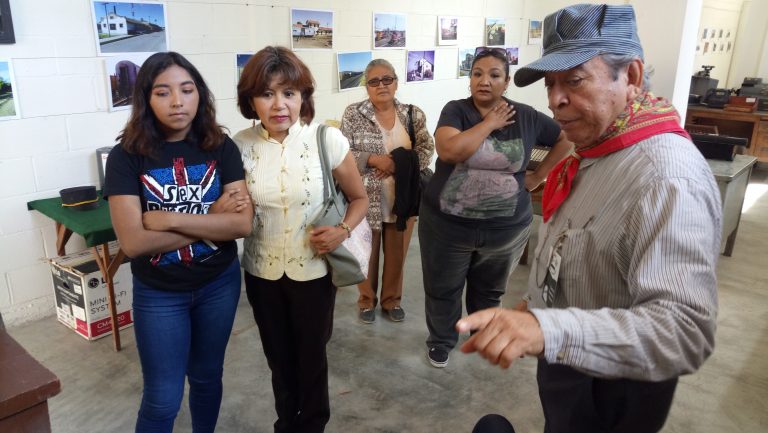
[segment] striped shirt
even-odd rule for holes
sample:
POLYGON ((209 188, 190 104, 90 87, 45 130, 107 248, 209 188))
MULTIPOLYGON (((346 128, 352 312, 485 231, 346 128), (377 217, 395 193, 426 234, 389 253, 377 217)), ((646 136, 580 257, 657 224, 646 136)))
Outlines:
POLYGON ((582 160, 569 196, 547 224, 542 225, 529 281, 529 307, 540 323, 545 339, 544 356, 549 363, 568 365, 593 376, 658 381, 695 371, 713 351, 717 309, 716 263, 720 247, 722 218, 719 191, 709 166, 691 142, 675 134, 661 134, 600 158, 582 160), (548 309, 543 288, 552 252, 559 246, 561 260, 557 287, 548 309))

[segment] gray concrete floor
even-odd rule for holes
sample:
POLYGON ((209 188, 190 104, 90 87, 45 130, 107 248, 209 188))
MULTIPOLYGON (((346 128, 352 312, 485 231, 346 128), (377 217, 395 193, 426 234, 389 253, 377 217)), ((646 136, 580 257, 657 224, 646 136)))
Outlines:
MULTIPOLYGON (((479 416, 494 411, 510 418, 519 433, 543 431, 543 417, 535 382, 535 360, 523 359, 506 371, 489 365, 480 357, 453 351, 448 368, 434 369, 426 362, 424 341, 426 337, 418 241, 414 234, 406 271, 406 285, 403 304, 408 316, 403 323, 391 323, 379 314, 374 325, 361 325, 356 318, 356 288, 339 289, 333 338, 328 346, 332 415, 327 432, 445 432, 468 433, 479 416)), ((719 268, 720 311, 716 351, 699 372, 681 379, 665 432, 764 432, 768 430, 768 278, 766 267, 768 236, 768 193, 743 215, 733 257, 721 257, 719 268)), ((132 432, 141 393, 141 375, 132 329, 122 331, 123 351, 113 352, 110 337, 89 343, 50 317, 10 329, 10 334, 62 380, 62 393, 49 401, 53 433, 132 432)), ((271 432, 274 415, 270 376, 250 309, 243 293, 225 363, 225 388, 218 433, 271 432)), ((504 303, 511 306, 523 292, 529 268, 521 265, 512 275, 504 303)), ((761 167, 753 176, 750 190, 767 190, 768 169, 761 167)), ((175 432, 191 432, 189 415, 185 402, 177 419, 175 432)))

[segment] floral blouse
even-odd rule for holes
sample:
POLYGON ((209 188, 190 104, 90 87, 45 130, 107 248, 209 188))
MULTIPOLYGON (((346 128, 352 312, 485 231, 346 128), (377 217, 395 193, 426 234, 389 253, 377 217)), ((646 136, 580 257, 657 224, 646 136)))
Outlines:
MULTIPOLYGON (((372 154, 387 154, 382 133, 375 119, 374 108, 369 99, 348 106, 343 114, 341 126, 341 131, 349 140, 351 151, 357 162, 369 200, 369 207, 367 215, 368 222, 373 230, 381 230, 382 216, 382 182, 373 176, 374 168, 367 166, 368 157, 372 154)), ((421 170, 430 166, 435 148, 433 139, 427 130, 425 113, 414 104, 412 113, 416 143, 412 143, 412 148, 418 153, 419 165, 421 170)), ((395 104, 398 117, 403 126, 408 130, 408 104, 402 104, 395 99, 395 104)))
MULTIPOLYGON (((288 136, 281 143, 269 137, 268 133, 260 124, 237 133, 233 138, 241 150, 248 192, 254 204, 253 233, 245 239, 242 263, 245 270, 252 275, 269 280, 277 280, 284 274, 294 281, 306 281, 322 277, 328 272, 325 260, 314 253, 309 244, 309 232, 311 224, 320 212, 323 201, 323 177, 316 140, 318 124, 314 123, 307 125, 299 121, 290 127, 288 136)), ((349 150, 349 143, 337 128, 327 128, 325 145, 331 164, 335 169, 341 164, 349 150)))

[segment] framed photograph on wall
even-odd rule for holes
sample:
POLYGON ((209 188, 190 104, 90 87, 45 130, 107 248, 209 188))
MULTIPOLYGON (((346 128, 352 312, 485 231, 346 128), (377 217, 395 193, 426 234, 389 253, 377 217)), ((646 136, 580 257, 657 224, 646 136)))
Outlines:
POLYGON ((438 16, 438 45, 458 45, 458 18, 453 16, 438 16))
POLYGON ((538 20, 529 20, 528 33, 528 45, 538 44, 542 44, 542 21, 538 20))
POLYGON ((168 51, 168 35, 166 25, 167 21, 165 4, 161 2, 152 2, 104 1, 92 0, 93 27, 97 33, 97 49, 98 55, 113 55, 123 53, 151 53, 168 51))
POLYGON ((297 9, 291 8, 291 48, 295 50, 301 50, 324 49, 329 50, 333 48, 334 15, 333 11, 323 10, 297 9))
POLYGON ((505 40, 506 28, 504 19, 492 18, 486 18, 485 31, 485 42, 486 46, 501 46, 505 45, 505 40))
POLYGON ((476 48, 472 47, 473 48, 460 48, 458 51, 458 77, 469 77, 473 60, 474 60, 476 48))
POLYGON ((365 86, 365 79, 364 75, 365 69, 368 64, 373 58, 372 51, 360 51, 358 52, 353 52, 337 53, 338 79, 339 91, 343 91, 365 86))
POLYGON ((422 51, 407 51, 406 83, 412 82, 433 81, 434 79, 434 68, 435 50, 426 50, 422 51))
POLYGON ((246 64, 255 53, 237 53, 236 56, 236 86, 239 81, 243 70, 246 64))
POLYGON ((13 24, 11 12, 9 4, 9 0, 0 0, 0 44, 11 44, 15 43, 15 37, 13 28, 13 24))
POLYGON ((510 67, 518 66, 519 64, 519 47, 505 47, 505 51, 507 52, 507 60, 510 67))
POLYGON ((373 12, 373 31, 374 49, 404 49, 406 46, 406 27, 407 19, 405 14, 379 13, 373 12))
POLYGON ((13 68, 10 60, 0 58, 0 121, 4 120, 19 119, 20 117, 17 89, 13 72, 13 68))
POLYGON ((109 85, 108 93, 109 103, 108 107, 110 112, 130 109, 132 105, 132 100, 136 77, 141 66, 144 62, 152 53, 135 53, 133 54, 119 54, 106 58, 105 63, 106 72, 109 85))

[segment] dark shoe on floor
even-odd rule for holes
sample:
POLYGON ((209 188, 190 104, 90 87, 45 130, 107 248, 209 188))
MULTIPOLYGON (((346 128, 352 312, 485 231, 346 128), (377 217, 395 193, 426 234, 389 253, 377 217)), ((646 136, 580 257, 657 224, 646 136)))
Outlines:
POLYGON ((360 309, 359 314, 358 316, 360 321, 364 323, 369 324, 373 323, 375 320, 375 312, 373 308, 363 308, 365 309, 360 309))
POLYGON ((446 367, 448 363, 449 357, 448 351, 437 347, 433 347, 428 350, 427 356, 430 363, 433 367, 438 368, 442 368, 446 367))
POLYGON ((395 306, 394 308, 388 309, 383 310, 385 314, 388 319, 394 322, 399 322, 403 321, 405 317, 405 313, 403 309, 399 306, 395 306))

